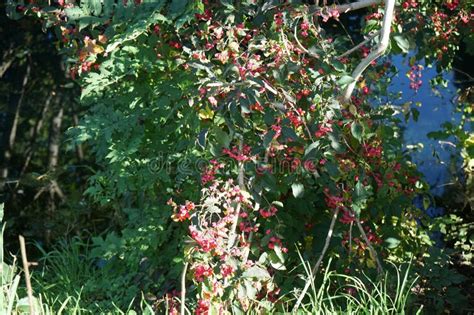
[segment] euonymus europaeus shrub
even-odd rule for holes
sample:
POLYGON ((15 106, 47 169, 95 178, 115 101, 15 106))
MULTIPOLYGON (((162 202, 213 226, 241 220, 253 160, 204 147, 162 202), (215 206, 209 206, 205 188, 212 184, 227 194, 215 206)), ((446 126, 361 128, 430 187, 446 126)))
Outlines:
POLYGON ((293 303, 295 311, 307 295, 311 281, 298 278, 295 269, 299 264, 298 249, 312 266, 312 274, 317 275, 323 261, 329 257, 336 257, 334 267, 349 274, 363 270, 370 274, 383 274, 385 259, 405 261, 413 256, 419 260, 430 243, 429 236, 418 225, 425 219, 422 211, 413 205, 412 198, 428 190, 415 167, 403 153, 400 130, 390 100, 381 102, 395 68, 382 55, 388 51, 403 53, 416 48, 409 77, 411 87, 416 90, 421 83, 419 59, 448 69, 462 34, 470 34, 469 1, 430 2, 409 0, 405 2, 364 0, 349 4, 316 5, 302 1, 193 1, 189 0, 137 1, 86 0, 79 2, 59 0, 51 6, 45 3, 11 4, 9 12, 12 17, 26 13, 39 16, 47 27, 54 27, 60 40, 59 46, 67 57, 71 74, 82 87, 81 102, 90 112, 71 134, 76 141, 89 141, 102 168, 91 179, 87 194, 97 202, 118 210, 116 219, 121 229, 95 241, 95 251, 124 278, 123 286, 135 283, 131 275, 142 274, 152 280, 140 290, 175 290, 169 304, 173 312, 180 308, 178 300, 187 300, 198 314, 226 311, 242 313, 257 306, 271 308, 273 303, 285 303, 293 290, 297 297, 293 303), (339 19, 350 13, 362 16, 360 34, 349 34, 332 30, 331 24, 342 25, 339 19))

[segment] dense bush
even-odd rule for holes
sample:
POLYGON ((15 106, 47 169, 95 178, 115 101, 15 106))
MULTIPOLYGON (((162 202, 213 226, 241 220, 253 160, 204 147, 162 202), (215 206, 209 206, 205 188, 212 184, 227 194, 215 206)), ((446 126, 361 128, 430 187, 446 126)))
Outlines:
MULTIPOLYGON (((362 1, 352 4, 319 7, 296 1, 195 1, 117 2, 88 0, 77 5, 63 0, 52 8, 34 4, 9 7, 11 17, 27 12, 41 17, 47 27, 54 27, 61 41, 62 52, 71 58, 68 71, 82 86, 81 103, 88 111, 80 125, 69 132, 76 142, 89 142, 100 169, 89 179, 88 196, 97 203, 114 211, 115 231, 94 239, 93 256, 116 276, 114 282, 104 293, 109 298, 124 294, 123 287, 131 288, 124 302, 143 292, 161 295, 173 291, 176 298, 170 298, 170 311, 177 313, 184 298, 197 314, 231 311, 239 313, 257 309, 298 308, 313 280, 302 277, 300 251, 315 277, 331 256, 337 272, 355 275, 366 272, 369 277, 383 276, 387 261, 423 263, 432 242, 425 227, 430 223, 424 211, 413 203, 415 196, 427 194, 429 189, 403 150, 399 122, 386 95, 390 77, 396 70, 389 59, 379 58, 387 49, 400 54, 416 48, 409 77, 414 91, 420 86, 419 60, 448 69, 463 33, 473 34, 468 1, 437 3, 426 1, 406 1, 395 7, 395 1, 362 1), (345 29, 339 18, 359 7, 365 8, 360 33, 350 36, 330 27, 334 23, 345 29), (364 43, 354 49, 356 39, 364 43)), ((443 253, 429 258, 441 260, 443 253)))

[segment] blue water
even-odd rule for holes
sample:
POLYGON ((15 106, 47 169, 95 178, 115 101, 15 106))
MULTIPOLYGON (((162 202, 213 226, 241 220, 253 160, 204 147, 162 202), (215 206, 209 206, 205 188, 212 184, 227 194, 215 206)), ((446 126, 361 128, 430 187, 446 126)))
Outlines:
POLYGON ((455 112, 455 101, 457 94, 457 89, 453 84, 454 76, 452 72, 443 73, 443 78, 448 81, 448 87, 438 87, 436 93, 430 85, 430 80, 437 75, 436 68, 427 68, 423 63, 422 78, 423 82, 419 90, 415 91, 409 87, 410 82, 406 74, 410 68, 408 60, 410 56, 404 57, 400 55, 391 56, 392 63, 396 66, 399 71, 397 76, 393 78, 389 88, 389 92, 396 93, 401 92, 401 99, 395 102, 399 105, 412 101, 411 107, 418 109, 419 113, 418 121, 414 121, 412 115, 407 122, 403 124, 406 129, 404 131, 404 144, 405 148, 415 145, 419 147, 411 152, 412 161, 417 165, 419 170, 424 174, 425 178, 430 185, 432 194, 441 195, 450 181, 450 174, 449 167, 451 159, 451 155, 455 153, 455 148, 448 143, 450 139, 442 142, 428 138, 427 133, 434 131, 438 131, 442 129, 441 125, 446 122, 450 122, 454 125, 458 125, 461 118, 460 114, 455 112), (418 101, 422 106, 415 105, 418 101), (417 145, 422 143, 422 147, 417 145))

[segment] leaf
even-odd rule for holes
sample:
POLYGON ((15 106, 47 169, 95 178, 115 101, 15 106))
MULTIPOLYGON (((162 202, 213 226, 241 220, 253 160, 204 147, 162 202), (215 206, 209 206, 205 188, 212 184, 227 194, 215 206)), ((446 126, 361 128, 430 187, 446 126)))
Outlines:
POLYGON ((347 85, 355 81, 353 77, 348 75, 344 75, 336 82, 337 84, 338 85, 342 87, 347 85))
POLYGON ((246 293, 246 297, 253 300, 256 296, 257 294, 257 290, 252 282, 253 281, 245 280, 244 281, 245 288, 247 295, 246 293))
POLYGON ((398 247, 398 245, 399 245, 401 241, 393 237, 390 237, 385 240, 385 243, 387 243, 387 247, 390 249, 392 249, 398 247))
POLYGON ((294 183, 291 185, 292 191, 292 193, 295 198, 301 198, 304 194, 304 185, 300 183, 294 183))
POLYGON ((316 141, 314 142, 307 147, 306 147, 304 155, 304 157, 306 157, 314 150, 318 147, 320 143, 319 141, 316 141))
POLYGON ((401 35, 395 35, 393 37, 397 45, 402 51, 403 53, 407 53, 409 51, 410 45, 410 44, 407 38, 401 35))
POLYGON ((74 7, 70 8, 66 8, 64 11, 67 17, 71 20, 77 20, 81 18, 89 16, 89 15, 84 12, 81 8, 77 7, 74 7))
POLYGON ((286 268, 284 264, 278 257, 276 253, 272 252, 269 255, 270 260, 270 264, 272 267, 273 268, 277 270, 286 270, 286 268))
POLYGON ((276 134, 277 133, 273 130, 271 130, 265 134, 263 141, 263 145, 265 148, 269 147, 269 146, 273 139, 276 134))
POLYGON ((351 125, 351 132, 355 139, 356 138, 359 142, 363 142, 362 141, 363 128, 362 125, 357 122, 354 121, 351 125))
POLYGON ((450 135, 447 132, 443 131, 433 131, 435 132, 431 132, 427 133, 427 137, 432 139, 439 140, 444 140, 448 139, 450 135))
POLYGON ((90 11, 93 15, 98 16, 102 13, 102 7, 101 0, 88 0, 87 2, 87 6, 88 6, 90 11))
POLYGON ((416 108, 411 108, 412 116, 414 121, 417 122, 419 117, 420 113, 416 108))
POLYGON ((284 206, 282 202, 280 201, 273 201, 272 204, 282 208, 284 206))
POLYGON ((175 17, 176 17, 184 13, 186 7, 188 3, 188 0, 172 0, 172 1, 169 8, 169 12, 170 16, 175 17))
POLYGON ((341 62, 337 60, 333 60, 332 64, 335 69, 336 70, 340 72, 344 72, 346 69, 346 65, 341 62))
POLYGON ((263 252, 259 258, 258 263, 261 264, 265 264, 265 261, 266 263, 268 257, 268 253, 267 252, 263 252))
POLYGON ((276 245, 274 246, 274 250, 277 256, 281 263, 282 261, 282 264, 285 260, 283 253, 280 246, 276 245))
POLYGON ((264 269, 258 266, 254 265, 245 271, 242 275, 245 278, 258 278, 267 279, 271 277, 267 270, 264 269))
POLYGON ((352 208, 355 212, 358 218, 360 215, 360 213, 362 209, 366 208, 367 199, 370 197, 371 193, 371 186, 363 186, 362 181, 358 181, 354 188, 354 190, 352 196, 352 202, 353 200, 352 208))
POLYGON ((282 134, 285 139, 290 139, 294 141, 298 139, 298 136, 295 131, 291 128, 284 126, 282 129, 282 134))

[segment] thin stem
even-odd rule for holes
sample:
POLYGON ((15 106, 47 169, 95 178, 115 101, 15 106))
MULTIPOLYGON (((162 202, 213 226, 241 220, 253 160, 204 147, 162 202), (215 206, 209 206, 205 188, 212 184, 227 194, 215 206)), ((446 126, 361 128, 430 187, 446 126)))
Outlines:
POLYGON ((330 225, 330 227, 328 233, 326 237, 325 244, 323 248, 322 252, 312 270, 312 279, 308 279, 293 309, 294 314, 297 311, 311 284, 314 280, 314 278, 316 275, 318 271, 323 259, 328 248, 333 234, 334 228, 339 211, 339 207, 337 207, 334 212, 330 225))
POLYGON ((336 57, 336 59, 340 59, 344 57, 349 55, 357 50, 364 45, 371 41, 380 34, 380 30, 371 35, 366 39, 355 46, 342 54, 336 57))
MULTIPOLYGON (((232 225, 228 242, 227 247, 228 250, 230 250, 234 244, 237 236, 237 232, 236 232, 239 219, 240 215, 241 205, 241 203, 238 203, 234 216, 234 219, 232 225)), ((245 190, 244 173, 244 163, 240 160, 238 164, 239 169, 238 178, 238 182, 239 186, 242 191, 245 190)), ((239 144, 239 150, 242 154, 243 150, 243 137, 242 137, 239 144)))
POLYGON ((375 260, 377 265, 377 270, 379 274, 379 275, 383 273, 383 268, 378 256, 377 252, 376 252, 366 234, 363 228, 359 219, 360 218, 356 218, 356 222, 359 230, 371 253, 371 254, 375 260))
POLYGON ((185 306, 186 288, 186 276, 188 265, 190 263, 186 262, 184 266, 183 271, 181 277, 181 297, 180 314, 183 315, 185 314, 185 306))

